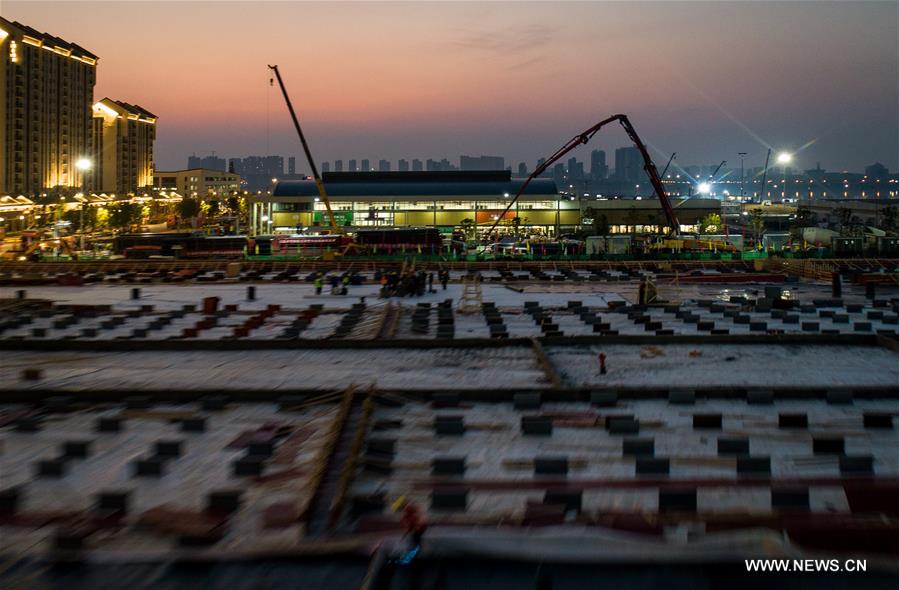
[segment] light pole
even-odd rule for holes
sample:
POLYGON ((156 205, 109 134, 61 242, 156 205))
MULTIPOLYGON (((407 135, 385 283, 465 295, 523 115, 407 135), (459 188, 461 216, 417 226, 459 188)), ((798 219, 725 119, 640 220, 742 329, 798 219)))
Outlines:
POLYGON ((80 213, 80 221, 79 225, 80 239, 79 251, 84 252, 84 209, 87 197, 84 195, 86 187, 85 176, 92 167, 92 163, 90 159, 83 157, 76 161, 75 165, 78 170, 81 171, 82 179, 82 199, 86 199, 81 202, 80 213))
POLYGON ((783 182, 782 193, 782 197, 781 202, 786 196, 786 165, 790 163, 793 157, 791 153, 785 152, 780 152, 777 157, 777 162, 782 165, 782 178, 783 182))
POLYGON ((744 157, 748 154, 745 152, 739 152, 738 154, 741 159, 741 202, 745 199, 744 185, 744 180, 745 176, 744 171, 744 157))

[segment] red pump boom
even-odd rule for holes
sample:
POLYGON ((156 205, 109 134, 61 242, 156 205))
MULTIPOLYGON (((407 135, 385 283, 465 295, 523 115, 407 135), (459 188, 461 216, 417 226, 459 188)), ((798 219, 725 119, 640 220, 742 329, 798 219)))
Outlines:
POLYGON ((620 123, 629 137, 640 152, 644 162, 644 168, 659 200, 671 232, 675 236, 680 234, 680 225, 655 165, 651 158, 645 145, 640 138, 626 115, 622 114, 616 114, 605 119, 571 139, 535 169, 522 184, 515 196, 487 233, 492 233, 498 224, 511 209, 531 181, 541 175, 555 163, 576 147, 587 143, 600 129, 608 124, 616 121, 620 123))

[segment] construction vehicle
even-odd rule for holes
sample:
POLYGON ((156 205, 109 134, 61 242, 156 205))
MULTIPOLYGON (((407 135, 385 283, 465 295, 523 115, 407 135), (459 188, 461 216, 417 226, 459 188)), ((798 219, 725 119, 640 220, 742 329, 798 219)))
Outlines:
POLYGON ((21 262, 34 259, 42 254, 46 250, 51 250, 57 253, 61 252, 70 257, 76 254, 76 247, 74 237, 46 237, 42 238, 38 232, 28 231, 22 233, 19 245, 3 252, 0 260, 21 262))
POLYGON ((664 188, 658 171, 645 145, 625 114, 616 114, 605 119, 581 133, 575 136, 539 165, 535 169, 525 180, 514 197, 490 229, 488 235, 492 234, 499 223, 512 208, 532 180, 538 177, 569 152, 579 146, 585 144, 603 127, 613 122, 619 122, 628 136, 640 152, 644 162, 644 169, 648 176, 661 205, 670 231, 669 236, 675 239, 680 236, 680 225, 670 200, 664 188))

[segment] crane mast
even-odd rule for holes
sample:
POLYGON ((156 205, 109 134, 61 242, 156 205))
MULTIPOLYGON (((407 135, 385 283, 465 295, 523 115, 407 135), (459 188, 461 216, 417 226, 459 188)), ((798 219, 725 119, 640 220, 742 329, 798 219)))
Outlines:
POLYGON ((323 182, 313 158, 309 147, 302 130, 291 101, 288 95, 277 65, 269 65, 268 67, 273 70, 286 103, 301 143, 308 163, 312 172, 314 181, 321 200, 325 205, 330 226, 332 232, 343 235, 347 234, 337 223, 323 182))
POLYGON ((569 152, 579 146, 585 144, 604 126, 617 121, 623 128, 640 153, 644 163, 644 168, 662 207, 667 223, 673 235, 680 235, 680 225, 655 165, 645 145, 625 114, 616 114, 605 119, 579 134, 575 136, 539 165, 535 169, 525 180, 512 200, 487 233, 492 233, 519 198, 533 179, 538 177, 569 152))

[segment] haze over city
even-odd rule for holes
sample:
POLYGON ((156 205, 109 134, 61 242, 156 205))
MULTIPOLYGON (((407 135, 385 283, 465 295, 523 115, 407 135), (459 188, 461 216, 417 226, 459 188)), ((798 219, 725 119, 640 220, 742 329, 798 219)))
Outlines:
MULTIPOLYGON (((475 3, 337 2, 5 2, 0 5, 1 14, 80 44, 101 57, 95 96, 124 96, 159 115, 157 166, 161 169, 183 167, 189 154, 216 152, 227 157, 269 153, 299 155, 296 138, 277 88, 270 86, 267 63, 279 63, 318 158, 455 158, 464 153, 502 154, 511 165, 523 160, 530 166, 574 133, 613 112, 629 113, 657 157, 677 151, 680 164, 736 160, 736 152, 748 151, 747 165, 762 165, 767 147, 795 151, 797 167, 858 170, 877 160, 894 170, 899 164, 899 5, 895 2, 647 2, 475 3)), ((627 145, 626 136, 610 129, 575 155, 584 160, 589 149, 627 145)))

